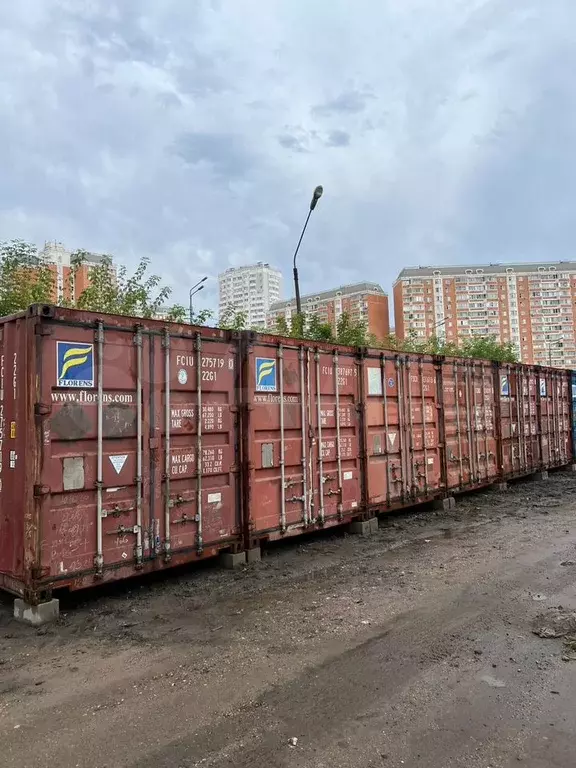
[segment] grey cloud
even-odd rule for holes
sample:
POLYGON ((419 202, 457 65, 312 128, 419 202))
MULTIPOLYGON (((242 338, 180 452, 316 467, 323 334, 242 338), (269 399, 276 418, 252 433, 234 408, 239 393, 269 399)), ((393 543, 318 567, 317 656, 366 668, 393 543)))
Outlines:
POLYGON ((232 134, 186 133, 177 138, 174 145, 174 152, 188 163, 193 164, 205 162, 209 164, 218 175, 225 177, 237 177, 244 176, 255 163, 255 158, 239 137, 232 134))
POLYGON ((186 302, 186 286, 199 268, 214 275, 229 264, 258 259, 274 262, 289 276, 291 258, 315 184, 322 183, 326 189, 302 244, 301 290, 310 292, 328 281, 371 279, 389 287, 400 267, 407 263, 571 257, 576 169, 572 148, 576 122, 576 97, 570 77, 576 58, 565 42, 567 29, 576 27, 574 0, 556 0, 544 9, 541 0, 504 4, 493 0, 426 3, 417 0, 365 1, 373 22, 340 3, 330 13, 306 0, 270 0, 265 14, 255 14, 253 2, 212 3, 177 0, 110 0, 106 3, 28 2, 34 13, 23 13, 23 3, 2 3, 0 57, 0 238, 63 239, 71 246, 111 252, 130 263, 141 254, 150 255, 155 271, 176 277, 174 299, 186 302))
POLYGON ((283 134, 278 137, 278 143, 286 149, 292 150, 298 152, 306 152, 308 151, 302 139, 290 134, 283 134))
POLYGON ((350 136, 347 132, 340 130, 332 130, 329 134, 326 140, 326 145, 330 147, 344 147, 350 145, 350 136))
POLYGON ((312 112, 315 115, 321 117, 329 117, 334 114, 356 114, 362 112, 366 107, 368 101, 375 97, 371 94, 367 94, 359 91, 345 91, 335 98, 313 107, 312 112))

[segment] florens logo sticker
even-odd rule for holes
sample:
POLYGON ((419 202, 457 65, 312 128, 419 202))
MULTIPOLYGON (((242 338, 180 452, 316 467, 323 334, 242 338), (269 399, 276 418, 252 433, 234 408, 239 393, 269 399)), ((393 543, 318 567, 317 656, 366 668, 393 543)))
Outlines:
POLYGON ((57 387, 89 388, 94 386, 94 348, 92 344, 80 344, 72 342, 57 341, 57 387))
POLYGON ((277 368, 275 359, 265 358, 256 358, 256 391, 265 392, 273 392, 277 390, 276 377, 277 368))

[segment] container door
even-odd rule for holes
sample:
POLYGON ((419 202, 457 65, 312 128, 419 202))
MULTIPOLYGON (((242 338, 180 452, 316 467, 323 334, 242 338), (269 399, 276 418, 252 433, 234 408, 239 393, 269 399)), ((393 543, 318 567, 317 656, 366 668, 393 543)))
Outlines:
POLYGON ((320 351, 316 350, 313 355, 313 372, 311 389, 314 405, 311 410, 311 425, 315 438, 313 447, 315 471, 313 480, 315 489, 315 515, 317 523, 322 525, 329 521, 342 520, 344 515, 350 515, 363 506, 360 455, 360 429, 358 405, 361 399, 360 390, 359 363, 354 355, 320 351))
POLYGON ((150 378, 147 363, 148 338, 133 329, 107 329, 100 323, 97 328, 59 324, 51 325, 51 334, 42 336, 41 397, 36 410, 45 416, 43 423, 42 491, 45 495, 42 512, 42 570, 45 575, 68 577, 76 573, 96 570, 100 575, 105 566, 142 561, 145 522, 148 512, 148 501, 144 492, 143 468, 147 459, 147 447, 142 438, 149 410, 145 407, 150 378))
POLYGON ((43 415, 42 510, 42 574, 66 578, 89 571, 103 578, 118 578, 118 568, 137 569, 148 560, 162 556, 165 563, 179 550, 185 559, 211 553, 238 534, 235 462, 235 351, 228 343, 174 337, 137 326, 92 327, 54 322, 49 335, 42 336, 41 401, 37 405, 38 414, 43 415))
POLYGON ((250 494, 248 502, 249 536, 274 538, 297 531, 306 526, 332 524, 352 514, 361 507, 361 485, 358 401, 360 397, 357 361, 352 356, 322 351, 313 347, 261 342, 247 349, 245 372, 248 396, 248 419, 245 439, 248 474, 246 485, 250 494))
POLYGON ((312 383, 311 352, 309 348, 270 343, 248 347, 244 367, 244 388, 248 417, 244 425, 245 462, 247 470, 245 503, 250 535, 256 538, 265 534, 272 538, 304 525, 310 525, 314 518, 314 479, 315 475, 314 452, 315 438, 310 428, 310 422, 314 401, 310 394, 312 383))
POLYGON ((367 486, 368 504, 392 506, 410 498, 416 499, 428 497, 442 487, 442 471, 439 444, 438 411, 436 404, 437 378, 436 370, 430 358, 380 357, 366 357, 364 365, 364 390, 366 394, 365 419, 367 458, 367 486))
POLYGON ((239 448, 237 428, 238 410, 236 399, 240 391, 238 373, 237 346, 223 339, 171 336, 167 330, 161 337, 157 336, 154 360, 155 425, 162 438, 151 469, 158 492, 154 513, 150 515, 149 525, 152 551, 168 561, 175 552, 192 552, 200 556, 237 540, 241 532, 241 522, 239 516, 240 501, 238 492, 239 448))
POLYGON ((365 387, 365 418, 367 461, 367 486, 368 504, 374 506, 381 505, 392 506, 401 502, 406 497, 404 459, 401 438, 405 434, 400 419, 399 392, 399 378, 400 364, 395 357, 387 357, 383 354, 376 358, 367 356, 364 363, 365 387))
POLYGON ((475 484, 477 476, 477 453, 476 430, 477 422, 474 398, 478 396, 478 389, 474 385, 474 365, 468 361, 454 360, 445 362, 442 367, 442 393, 444 417, 448 483, 448 489, 459 489, 475 484))

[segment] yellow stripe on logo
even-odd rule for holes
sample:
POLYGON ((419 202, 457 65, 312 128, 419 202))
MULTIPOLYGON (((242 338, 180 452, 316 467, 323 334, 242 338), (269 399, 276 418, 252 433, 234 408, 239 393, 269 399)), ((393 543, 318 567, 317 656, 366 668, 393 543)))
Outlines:
POLYGON ((263 379, 267 376, 272 373, 275 367, 276 361, 269 361, 261 364, 259 368, 257 383, 259 386, 263 379))
POLYGON ((81 366, 87 362, 92 351, 91 347, 85 348, 71 348, 65 352, 62 359, 63 363, 59 378, 63 380, 69 370, 75 367, 81 366))

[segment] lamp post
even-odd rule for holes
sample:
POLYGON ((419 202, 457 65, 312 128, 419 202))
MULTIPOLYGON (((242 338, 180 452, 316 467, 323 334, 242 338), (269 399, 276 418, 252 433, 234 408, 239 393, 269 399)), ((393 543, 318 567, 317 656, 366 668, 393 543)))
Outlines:
POLYGON ((301 315, 301 304, 299 286, 298 270, 296 264, 296 260, 299 249, 310 218, 311 213, 315 208, 323 193, 323 186, 317 186, 314 191, 306 220, 299 239, 293 258, 293 271, 296 305, 297 314, 301 315))
POLYGON ((193 304, 192 300, 194 295, 201 291, 204 287, 203 283, 207 280, 207 276, 205 276, 189 290, 189 320, 190 324, 193 324, 193 304))

